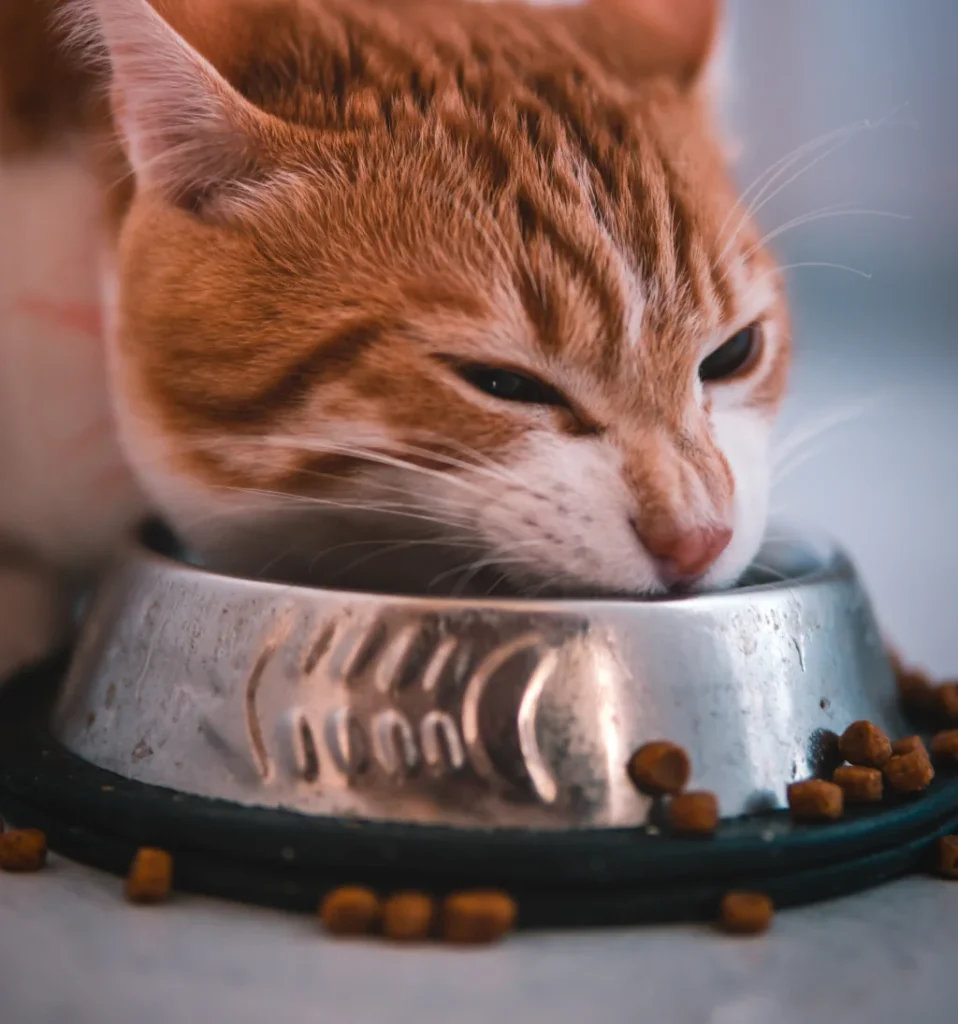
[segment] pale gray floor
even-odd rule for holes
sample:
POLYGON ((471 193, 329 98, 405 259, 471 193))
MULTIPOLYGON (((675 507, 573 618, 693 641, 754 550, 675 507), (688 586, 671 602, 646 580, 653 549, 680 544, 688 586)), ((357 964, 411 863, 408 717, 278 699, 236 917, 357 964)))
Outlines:
POLYGON ((953 1024, 957 1002, 958 885, 914 878, 876 893, 782 915, 771 935, 758 939, 729 939, 704 928, 661 928, 603 934, 520 937, 488 951, 416 950, 328 941, 316 932, 310 920, 184 898, 171 907, 134 909, 121 904, 117 881, 62 863, 46 876, 4 880, 0 888, 0 931, 2 935, 0 1018, 7 1024, 50 1022, 54 1024, 308 1024, 433 1024, 539 1024, 666 1024, 808 1024, 830 1022, 953 1024))
MULTIPOLYGON (((308 920, 184 897, 168 908, 136 911, 121 902, 117 880, 56 860, 51 871, 36 877, 0 876, 0 1020, 5 1024, 133 1024, 352 1022, 619 1022, 742 1024, 898 1024, 912 1016, 927 1024, 954 1022, 958 1003, 958 885, 917 878, 834 903, 781 914, 769 936, 758 940, 728 940, 705 928, 636 929, 622 932, 519 937, 491 951, 399 950, 379 945, 344 945, 324 940, 308 920)), ((905 649, 940 672, 958 672, 958 649, 953 582, 958 574, 958 445, 958 355, 952 333, 957 311, 950 287, 915 286, 878 274, 870 283, 797 285, 799 356, 788 423, 808 423, 867 398, 872 403, 858 420, 825 436, 818 455, 797 469, 776 494, 779 509, 832 530, 851 548, 869 582, 881 617, 905 649)))

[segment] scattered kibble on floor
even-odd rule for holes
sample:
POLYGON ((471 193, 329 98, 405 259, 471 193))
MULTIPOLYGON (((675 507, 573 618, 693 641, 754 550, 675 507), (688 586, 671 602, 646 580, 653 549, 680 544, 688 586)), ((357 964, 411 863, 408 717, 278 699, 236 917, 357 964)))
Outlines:
POLYGON ((329 892, 322 901, 319 911, 320 919, 325 929, 331 934, 342 936, 364 935, 370 933, 380 922, 382 915, 382 902, 376 893, 370 889, 358 886, 344 886, 329 892))
POLYGON ((922 791, 928 786, 934 777, 934 769, 924 743, 917 737, 910 737, 893 743, 894 754, 883 766, 884 777, 889 787, 899 793, 913 793, 922 791))
POLYGON ((41 830, 29 829, 13 829, 0 833, 0 869, 9 872, 33 872, 42 869, 46 863, 47 855, 47 842, 45 834, 41 830))
POLYGON ((639 791, 649 796, 660 796, 674 794, 682 790, 689 779, 691 768, 688 756, 682 747, 668 741, 655 741, 646 744, 635 751, 629 761, 627 768, 630 779, 639 791))
POLYGON ((958 835, 939 838, 937 849, 938 853, 938 871, 941 876, 950 879, 958 879, 958 835))
POLYGON ((937 695, 935 686, 924 672, 904 664, 900 657, 893 655, 891 661, 897 685, 900 702, 907 712, 923 716, 933 713, 937 707, 937 695))
POLYGON ((478 944, 496 942, 513 929, 517 918, 517 907, 515 901, 505 893, 494 891, 451 893, 442 904, 441 924, 442 936, 448 942, 460 944, 478 944))
POLYGON ((844 796, 842 788, 834 783, 819 779, 811 779, 791 784, 787 789, 787 797, 792 817, 800 821, 814 821, 837 820, 842 816, 844 808, 844 796))
POLYGON ((892 657, 892 663, 896 678, 900 701, 906 712, 926 721, 934 721, 943 726, 958 724, 958 682, 947 682, 936 685, 926 673, 912 667, 905 666, 899 657, 892 657))
POLYGON ((723 929, 734 934, 760 934, 768 930, 774 915, 774 904, 768 895, 759 892, 737 891, 726 894, 720 905, 719 923, 723 929))
POLYGON ((869 721, 861 720, 854 723, 848 727, 839 739, 838 744, 840 755, 853 766, 880 768, 892 755, 892 744, 883 730, 869 721))
POLYGON ((124 892, 127 900, 132 903, 143 904, 154 904, 166 901, 172 893, 173 881, 173 857, 166 851, 153 848, 142 848, 137 851, 126 879, 124 892))
POLYGON ((717 798, 714 793, 706 791, 691 791, 678 794, 669 801, 667 814, 670 827, 676 834, 694 836, 705 836, 714 834, 719 822, 719 810, 717 798))
POLYGON ((382 924, 383 932, 386 937, 396 941, 423 941, 429 937, 436 915, 435 901, 427 894, 416 892, 406 892, 394 895, 387 899, 383 905, 382 924))
POLYGON ((933 737, 931 745, 931 753, 934 759, 946 764, 958 765, 958 729, 940 731, 933 737))
POLYGON ((891 752, 895 755, 903 755, 924 749, 924 744, 918 735, 914 735, 896 740, 892 743, 891 752))
POLYGON ((958 723, 958 683, 953 682, 940 685, 937 689, 938 701, 941 713, 946 722, 954 723, 958 723))
POLYGON ((881 771, 876 768, 851 765, 837 768, 834 773, 833 780, 843 791, 844 799, 847 803, 876 803, 881 801, 883 793, 883 777, 881 771))

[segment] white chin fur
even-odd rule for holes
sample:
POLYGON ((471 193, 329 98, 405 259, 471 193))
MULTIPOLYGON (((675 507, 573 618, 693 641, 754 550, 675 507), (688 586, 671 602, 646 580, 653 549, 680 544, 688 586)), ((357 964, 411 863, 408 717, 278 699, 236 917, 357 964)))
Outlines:
POLYGON ((762 545, 767 523, 769 480, 769 451, 771 428, 768 418, 755 411, 740 409, 723 413, 717 412, 713 417, 713 437, 729 462, 735 482, 733 541, 701 582, 701 588, 718 588, 733 584, 747 569, 762 545))
POLYGON ((526 443, 524 451, 504 470, 501 479, 484 479, 490 497, 478 511, 477 530, 505 573, 520 584, 529 583, 532 587, 591 588, 629 593, 652 593, 663 589, 651 559, 640 547, 628 520, 632 501, 622 479, 618 457, 611 447, 599 441, 578 440, 572 441, 541 435, 526 443))

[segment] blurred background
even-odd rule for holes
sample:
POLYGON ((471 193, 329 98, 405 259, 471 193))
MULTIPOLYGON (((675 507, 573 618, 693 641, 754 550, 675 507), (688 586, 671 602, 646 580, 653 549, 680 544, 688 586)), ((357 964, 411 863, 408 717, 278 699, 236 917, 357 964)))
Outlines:
POLYGON ((958 172, 958 4, 953 0, 728 0, 728 33, 723 58, 727 129, 738 148, 737 176, 744 189, 792 153, 793 158, 751 190, 759 221, 786 265, 792 299, 796 358, 792 392, 780 431, 783 465, 773 497, 773 511, 793 521, 820 526, 845 542, 863 572, 890 638, 937 673, 958 674, 958 631, 955 584, 958 577, 958 172))

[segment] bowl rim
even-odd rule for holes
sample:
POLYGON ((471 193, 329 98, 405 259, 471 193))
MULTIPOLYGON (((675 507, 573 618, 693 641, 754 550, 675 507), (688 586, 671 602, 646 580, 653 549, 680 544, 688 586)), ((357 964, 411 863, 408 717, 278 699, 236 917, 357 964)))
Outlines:
POLYGON ((302 595, 312 600, 323 599, 341 602, 386 604, 397 609, 428 605, 431 612, 456 611, 523 613, 545 613, 580 612, 585 608, 626 611, 677 610, 701 609, 711 605, 726 605, 787 593, 794 599, 803 592, 825 585, 852 581, 857 577, 854 565, 844 549, 829 535, 819 530, 791 529, 766 542, 773 545, 785 540, 812 561, 812 567, 780 581, 765 581, 718 590, 635 598, 613 596, 603 597, 524 598, 518 597, 454 597, 419 594, 388 593, 319 586, 268 579, 258 579, 205 568, 194 563, 158 552, 137 536, 131 539, 119 557, 120 565, 145 565, 172 575, 195 579, 203 577, 219 584, 266 595, 302 595))

